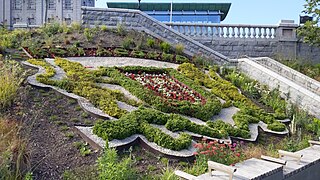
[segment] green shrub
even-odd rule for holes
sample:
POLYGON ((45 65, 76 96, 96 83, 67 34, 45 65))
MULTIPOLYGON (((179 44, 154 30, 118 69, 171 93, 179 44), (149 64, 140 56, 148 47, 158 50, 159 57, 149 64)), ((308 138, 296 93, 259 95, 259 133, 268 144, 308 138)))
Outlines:
POLYGON ((2 60, 2 55, 0 55, 0 105, 0 109, 5 109, 11 106, 18 92, 19 87, 23 80, 23 70, 21 66, 16 62, 11 60, 2 60))
POLYGON ((147 41, 147 46, 151 48, 154 48, 155 46, 155 40, 152 38, 148 38, 147 41))
POLYGON ((108 56, 112 56, 112 52, 110 52, 110 51, 105 49, 105 48, 99 46, 96 52, 96 55, 99 56, 104 56, 104 57, 108 56))
POLYGON ((59 22, 55 22, 53 23, 49 23, 44 26, 43 26, 39 29, 48 36, 50 37, 56 34, 58 34, 62 32, 63 32, 63 28, 61 27, 59 22))
POLYGON ((138 179, 133 167, 134 163, 130 156, 127 158, 122 159, 124 160, 119 161, 119 158, 115 149, 113 149, 105 148, 102 156, 98 158, 98 167, 99 179, 102 180, 112 180, 110 179, 119 180, 138 179))
POLYGON ((131 52, 131 57, 140 58, 144 58, 145 57, 145 53, 141 51, 139 51, 135 50, 131 52))
POLYGON ((71 24, 71 28, 73 31, 80 32, 81 30, 81 24, 77 22, 72 22, 71 24))
POLYGON ((150 59, 154 59, 157 60, 159 58, 160 54, 156 52, 148 52, 146 56, 146 58, 150 59))
POLYGON ((115 48, 117 49, 113 49, 115 50, 113 51, 115 56, 126 57, 127 57, 129 53, 128 52, 127 50, 120 48, 115 48))
POLYGON ((133 38, 127 37, 122 41, 122 47, 127 50, 131 49, 135 46, 135 42, 134 42, 133 38))
POLYGON ((173 62, 174 58, 174 55, 165 53, 164 54, 163 52, 161 57, 163 61, 173 62))
POLYGON ((89 28, 85 28, 84 30, 84 34, 87 40, 88 41, 92 41, 94 36, 94 35, 93 31, 89 28))
POLYGON ((101 28, 101 31, 106 32, 108 29, 106 25, 103 25, 99 28, 101 28))
POLYGON ((160 46, 161 50, 165 53, 169 53, 170 52, 170 48, 171 48, 170 44, 166 42, 161 42, 160 46))
POLYGON ((188 125, 189 121, 189 120, 186 119, 181 117, 182 116, 172 114, 170 118, 167 122, 165 126, 168 130, 175 132, 177 131, 181 131, 185 130, 187 125, 188 125))
POLYGON ((117 26, 116 32, 121 36, 124 36, 126 33, 124 25, 122 23, 118 23, 117 26))
POLYGON ((184 45, 179 43, 179 45, 178 43, 175 47, 175 50, 176 54, 182 55, 184 50, 184 45))
POLYGON ((281 132, 285 130, 286 128, 287 127, 283 124, 277 121, 275 121, 271 124, 268 124, 267 128, 273 131, 281 132))
POLYGON ((187 57, 179 55, 176 55, 176 61, 179 63, 188 63, 189 61, 189 59, 187 57))

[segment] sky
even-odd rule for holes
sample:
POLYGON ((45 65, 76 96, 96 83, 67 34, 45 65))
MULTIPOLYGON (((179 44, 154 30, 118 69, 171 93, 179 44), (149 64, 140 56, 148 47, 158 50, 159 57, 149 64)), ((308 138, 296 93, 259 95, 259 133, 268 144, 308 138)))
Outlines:
MULTIPOLYGON (((281 19, 286 20, 294 20, 297 25, 299 22, 299 14, 303 15, 302 11, 304 10, 305 0, 210 0, 212 1, 204 0, 173 0, 173 2, 201 2, 233 3, 232 4, 226 19, 221 23, 226 24, 252 24, 269 25, 273 25, 278 24, 281 19)), ((96 7, 106 7, 106 2, 138 2, 138 0, 96 0, 96 7)), ((172 2, 169 0, 141 0, 141 2, 172 2)))

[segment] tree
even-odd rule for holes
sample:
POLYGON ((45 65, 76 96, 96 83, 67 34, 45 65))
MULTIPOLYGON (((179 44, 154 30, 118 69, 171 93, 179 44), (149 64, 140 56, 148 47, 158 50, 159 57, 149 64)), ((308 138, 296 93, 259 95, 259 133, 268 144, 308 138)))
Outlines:
POLYGON ((313 16, 313 20, 312 21, 308 21, 302 26, 298 28, 298 32, 297 30, 299 36, 303 37, 304 42, 308 43, 312 45, 320 46, 320 27, 317 25, 319 25, 320 17, 320 0, 306 0, 306 3, 308 3, 304 5, 305 9, 303 12, 307 14, 309 14, 313 16))

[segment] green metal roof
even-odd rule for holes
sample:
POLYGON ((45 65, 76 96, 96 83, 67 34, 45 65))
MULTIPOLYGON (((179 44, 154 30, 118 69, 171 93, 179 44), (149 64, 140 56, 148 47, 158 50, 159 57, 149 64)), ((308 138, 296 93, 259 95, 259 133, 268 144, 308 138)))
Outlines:
MULTIPOLYGON (((173 11, 202 11, 219 11, 224 14, 221 14, 221 21, 223 21, 227 15, 229 11, 231 4, 232 3, 173 3, 173 11)), ((154 11, 152 10, 159 11, 166 11, 170 10, 170 3, 145 3, 141 2, 140 7, 141 11, 154 11)), ((138 3, 128 2, 107 2, 107 6, 110 8, 135 9, 139 8, 138 7, 138 3)))

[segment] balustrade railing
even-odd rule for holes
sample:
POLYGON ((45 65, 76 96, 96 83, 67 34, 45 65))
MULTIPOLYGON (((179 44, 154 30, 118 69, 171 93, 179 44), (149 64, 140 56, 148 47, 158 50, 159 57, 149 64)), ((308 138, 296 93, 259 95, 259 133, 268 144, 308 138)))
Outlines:
POLYGON ((167 25, 183 34, 187 36, 198 37, 202 37, 209 38, 207 37, 216 38, 246 38, 273 39, 277 38, 277 34, 278 26, 276 25, 244 25, 222 24, 203 24, 197 23, 199 24, 191 23, 164 23, 167 25))

